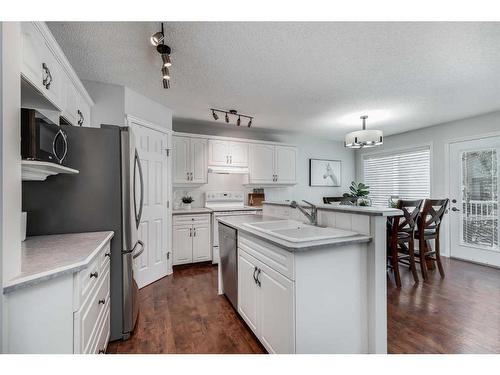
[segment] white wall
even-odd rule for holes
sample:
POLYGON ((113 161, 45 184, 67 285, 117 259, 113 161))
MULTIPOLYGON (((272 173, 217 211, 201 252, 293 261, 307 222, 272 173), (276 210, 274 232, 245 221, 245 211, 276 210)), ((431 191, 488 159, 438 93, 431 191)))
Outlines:
MULTIPOLYGON (((391 136, 385 137, 383 146, 375 149, 360 150, 356 151, 356 171, 357 179, 363 181, 363 157, 367 155, 396 150, 411 148, 420 145, 427 144, 431 145, 431 197, 436 198, 449 197, 447 182, 448 184, 449 169, 447 162, 447 149, 449 142, 471 137, 476 137, 489 134, 500 131, 500 111, 474 117, 441 124, 391 136)), ((449 225, 448 220, 444 220, 443 253, 449 255, 449 225)))
MULTIPOLYGON (((345 149, 342 142, 310 137, 303 134, 284 132, 261 131, 244 127, 237 128, 233 125, 216 126, 202 122, 178 120, 174 119, 173 130, 177 132, 222 136, 280 142, 296 145, 298 150, 297 165, 297 185, 290 187, 265 188, 266 200, 282 200, 286 199, 295 200, 305 199, 313 202, 322 203, 322 197, 340 195, 347 190, 347 187, 354 178, 355 153, 351 150, 345 149), (342 187, 336 188, 309 187, 309 158, 342 160, 342 187)), ((180 199, 184 191, 192 195, 196 200, 194 206, 204 206, 203 193, 209 190, 242 190, 243 176, 209 174, 208 184, 195 188, 188 189, 184 187, 174 188, 174 204, 180 199)), ((245 192, 251 192, 253 188, 245 188, 245 192)))
POLYGON ((92 109, 91 120, 92 126, 97 127, 102 124, 121 125, 125 125, 125 115, 131 115, 163 127, 168 129, 172 129, 172 111, 168 108, 124 86, 92 81, 83 81, 84 84, 95 104, 92 109))
MULTIPOLYGON (((21 248, 20 218, 21 214, 21 164, 20 141, 20 106, 21 100, 20 89, 21 45, 20 22, 2 22, 1 27, 1 106, 1 154, 0 158, 1 178, 1 237, 1 260, 2 270, 0 274, 2 278, 2 284, 16 275, 20 272, 21 248)), ((3 347, 5 347, 5 340, 7 324, 4 318, 1 328, 3 347)), ((5 316, 4 305, 1 316, 5 316)), ((1 298, 3 303, 3 292, 1 298)))

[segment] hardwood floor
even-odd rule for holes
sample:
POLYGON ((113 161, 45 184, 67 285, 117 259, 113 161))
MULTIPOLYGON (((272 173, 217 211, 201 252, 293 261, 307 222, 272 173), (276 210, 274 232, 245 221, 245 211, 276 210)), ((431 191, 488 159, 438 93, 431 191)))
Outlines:
POLYGON ((135 332, 129 340, 121 342, 113 342, 108 345, 107 353, 206 353, 220 354, 231 353, 248 354, 265 353, 265 350, 239 317, 225 297, 217 295, 217 267, 206 264, 175 268, 173 275, 164 278, 140 290, 139 294, 140 312, 135 332))
POLYGON ((410 272, 403 267, 401 276, 402 282, 401 291, 396 288, 391 274, 388 284, 388 353, 500 353, 500 270, 493 268, 442 257, 446 278, 441 279, 437 270, 429 271, 429 280, 424 283, 420 279, 420 284, 415 285, 410 272))
MULTIPOLYGON (((398 290, 391 278, 388 282, 388 353, 500 353, 500 270, 456 260, 443 258, 447 278, 441 279, 437 270, 429 272, 429 281, 415 286, 411 275, 405 268, 401 269, 402 289, 398 290)), ((207 264, 176 268, 174 274, 164 278, 142 289, 139 294, 141 310, 134 335, 129 341, 109 343, 108 353, 265 353, 264 349, 232 308, 225 297, 217 296, 217 268, 207 264)))

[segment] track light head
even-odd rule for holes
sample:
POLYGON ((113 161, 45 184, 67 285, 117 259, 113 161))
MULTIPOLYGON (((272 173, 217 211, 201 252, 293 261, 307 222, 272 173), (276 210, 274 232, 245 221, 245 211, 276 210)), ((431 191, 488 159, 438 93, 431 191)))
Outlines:
POLYGON ((248 123, 247 127, 250 128, 252 124, 252 119, 251 117, 248 123))
POLYGON ((225 119, 226 123, 229 123, 229 117, 227 112, 225 115, 225 119))
POLYGON ((166 67, 170 67, 172 65, 170 57, 170 55, 166 53, 162 53, 161 56, 163 62, 163 66, 166 67))
POLYGON ((163 79, 170 80, 170 75, 169 70, 166 66, 162 67, 161 71, 162 73, 163 79))
POLYGON ((153 46, 157 46, 161 44, 162 43, 164 39, 164 35, 163 32, 160 31, 155 33, 151 36, 150 41, 153 46))
POLYGON ((237 126, 240 126, 241 124, 241 117, 239 116, 237 120, 237 126))
POLYGON ((217 114, 213 109, 212 111, 212 115, 214 119, 214 120, 218 120, 219 116, 217 114))
POLYGON ((169 89, 170 87, 170 80, 166 79, 161 80, 163 81, 163 88, 165 89, 169 89))

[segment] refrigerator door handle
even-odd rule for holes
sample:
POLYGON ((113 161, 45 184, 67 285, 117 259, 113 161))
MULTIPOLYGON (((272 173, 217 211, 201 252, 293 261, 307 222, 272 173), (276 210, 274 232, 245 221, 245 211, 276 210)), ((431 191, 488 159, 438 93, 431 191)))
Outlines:
POLYGON ((136 226, 138 229, 141 220, 143 207, 144 189, 144 183, 142 169, 138 153, 136 148, 135 152, 134 169, 134 209, 136 222, 136 226), (136 186, 135 182, 136 178, 136 171, 138 168, 140 180, 140 199, 139 210, 137 207, 136 190, 136 186))
POLYGON ((132 257, 134 259, 138 258, 144 251, 145 247, 143 242, 140 240, 139 239, 137 243, 142 246, 141 247, 140 251, 137 251, 139 252, 133 254, 132 257))

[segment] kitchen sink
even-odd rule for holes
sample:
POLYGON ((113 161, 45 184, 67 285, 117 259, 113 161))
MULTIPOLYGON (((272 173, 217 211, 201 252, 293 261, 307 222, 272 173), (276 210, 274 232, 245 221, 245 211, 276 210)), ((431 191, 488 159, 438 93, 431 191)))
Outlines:
POLYGON ((322 227, 309 225, 293 220, 278 220, 274 221, 251 223, 244 224, 247 226, 273 236, 292 242, 302 242, 322 240, 344 237, 355 236, 356 232, 349 231, 328 227, 322 227))

